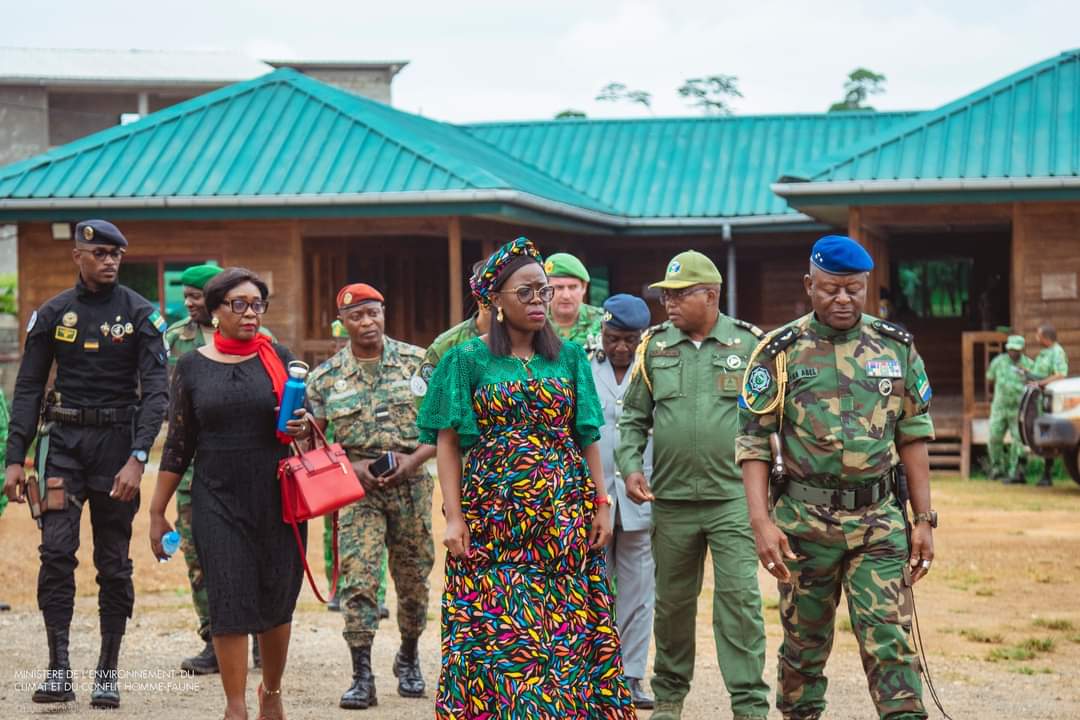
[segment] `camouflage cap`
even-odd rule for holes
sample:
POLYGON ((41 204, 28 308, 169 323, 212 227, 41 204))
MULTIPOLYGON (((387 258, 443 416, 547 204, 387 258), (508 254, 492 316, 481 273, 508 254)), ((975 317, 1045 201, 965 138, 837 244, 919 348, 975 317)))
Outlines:
POLYGON ((1023 350, 1025 347, 1025 338, 1021 335, 1014 335, 1009 336, 1006 341, 1005 346, 1005 350, 1023 350))
POLYGON ((722 285, 722 277, 716 265, 705 255, 696 251, 686 251, 675 256, 668 264, 664 280, 650 285, 651 288, 666 289, 681 289, 702 284, 717 285, 722 285))

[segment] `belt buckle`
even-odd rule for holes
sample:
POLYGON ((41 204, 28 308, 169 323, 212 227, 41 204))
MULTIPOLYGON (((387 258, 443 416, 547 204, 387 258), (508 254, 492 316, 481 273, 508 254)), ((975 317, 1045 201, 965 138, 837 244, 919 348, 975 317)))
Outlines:
POLYGON ((82 417, 82 423, 85 425, 97 425, 101 424, 101 413, 98 408, 85 408, 81 411, 82 417))

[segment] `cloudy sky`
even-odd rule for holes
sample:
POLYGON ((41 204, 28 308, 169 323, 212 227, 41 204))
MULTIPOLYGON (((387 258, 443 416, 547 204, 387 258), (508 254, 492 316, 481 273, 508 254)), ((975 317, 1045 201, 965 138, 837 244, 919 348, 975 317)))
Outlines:
POLYGON ((410 0, 190 0, 177 4, 99 0, 0 0, 0 46, 235 50, 261 58, 361 60, 405 59, 411 62, 394 83, 394 103, 400 108, 451 121, 549 118, 562 109, 575 108, 595 117, 647 115, 642 107, 595 102, 596 91, 612 80, 653 94, 653 112, 660 116, 697 114, 675 94, 685 78, 719 73, 737 75, 744 97, 734 105, 738 114, 822 111, 841 96, 845 75, 862 65, 888 76, 887 92, 873 101, 878 109, 932 108, 1035 62, 1080 45, 1080 2, 1051 0, 856 1, 596 0, 545 0, 541 2, 446 0, 421 2, 410 0))

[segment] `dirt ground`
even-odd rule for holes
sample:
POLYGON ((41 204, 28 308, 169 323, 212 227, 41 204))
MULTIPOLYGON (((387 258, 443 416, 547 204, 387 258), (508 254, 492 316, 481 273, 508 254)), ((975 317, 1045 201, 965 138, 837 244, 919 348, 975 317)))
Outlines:
MULTIPOLYGON (((930 577, 918 586, 917 602, 931 670, 946 709, 953 718, 1080 718, 1080 685, 1074 679, 1080 656, 1080 486, 1066 480, 1051 489, 1005 487, 991 482, 936 481, 934 503, 943 520, 936 537, 938 559, 930 577)), ((137 518, 132 551, 136 569, 137 606, 121 657, 123 706, 109 717, 166 720, 221 717, 224 703, 218 676, 191 677, 180 674, 179 661, 200 649, 180 558, 159 565, 150 555, 145 507, 137 518)), ((72 662, 82 684, 78 702, 61 710, 31 704, 29 692, 48 660, 43 628, 35 603, 38 534, 23 506, 10 506, 0 523, 0 598, 14 607, 0 616, 0 642, 6 657, 0 669, 0 719, 59 714, 88 715, 89 678, 97 652, 96 587, 90 553, 89 521, 84 517, 76 615, 72 630, 72 662)), ((385 622, 376 642, 374 663, 380 697, 380 706, 362 713, 339 710, 336 702, 349 683, 350 667, 339 615, 325 611, 305 585, 295 619, 289 666, 283 685, 289 718, 367 717, 406 720, 432 717, 431 692, 438 678, 438 597, 442 584, 441 552, 431 579, 430 626, 421 643, 424 672, 430 687, 428 700, 399 699, 391 669, 397 635, 394 618, 385 622)), ((829 667, 829 717, 835 720, 875 718, 845 610, 840 612, 838 638, 829 667)), ((698 613, 697 675, 683 716, 692 719, 731 718, 714 651, 709 621, 711 578, 707 578, 698 613)), ((761 574, 769 645, 767 679, 774 685, 776 650, 781 639, 774 582, 761 574)), ((253 719, 258 672, 252 671, 248 693, 253 719)), ((318 542, 311 544, 310 563, 319 568, 318 542)), ((436 539, 441 539, 441 523, 436 513, 436 539)), ((387 604, 396 606, 392 588, 387 604)), ((310 537, 320 537, 317 523, 310 537)))

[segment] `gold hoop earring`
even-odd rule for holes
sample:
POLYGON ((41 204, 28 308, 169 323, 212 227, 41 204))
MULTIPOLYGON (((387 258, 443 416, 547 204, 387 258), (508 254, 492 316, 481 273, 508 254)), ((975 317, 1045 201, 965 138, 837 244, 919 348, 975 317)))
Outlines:
POLYGON ((502 307, 499 307, 497 313, 497 320, 500 324, 504 322, 504 315, 502 307))
POLYGON ((220 324, 220 319, 216 316, 215 315, 212 319, 211 323, 214 328, 218 328, 220 324))

